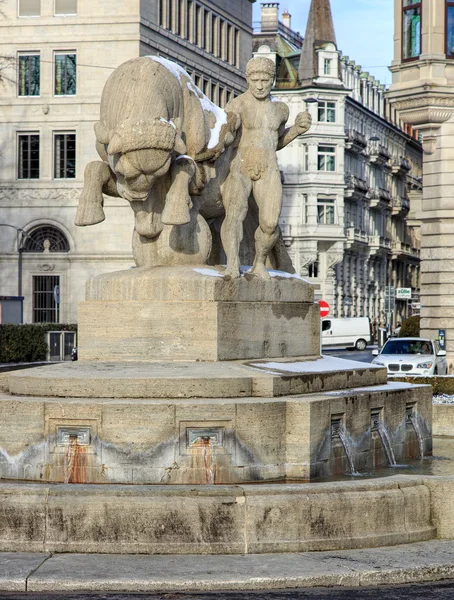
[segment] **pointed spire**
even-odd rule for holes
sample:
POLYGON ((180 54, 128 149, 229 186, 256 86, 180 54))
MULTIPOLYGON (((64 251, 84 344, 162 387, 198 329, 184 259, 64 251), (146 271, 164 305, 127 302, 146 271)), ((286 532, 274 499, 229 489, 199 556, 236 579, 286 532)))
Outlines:
POLYGON ((299 79, 302 84, 307 84, 312 82, 317 75, 317 63, 316 48, 325 43, 331 42, 337 47, 336 39, 333 21, 330 4, 330 0, 312 0, 309 13, 305 37, 301 54, 298 73, 299 79))

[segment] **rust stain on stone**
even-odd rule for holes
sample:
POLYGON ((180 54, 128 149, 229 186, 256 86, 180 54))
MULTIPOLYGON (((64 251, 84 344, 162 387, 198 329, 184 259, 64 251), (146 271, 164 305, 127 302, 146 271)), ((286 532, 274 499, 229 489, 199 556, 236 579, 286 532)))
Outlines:
POLYGON ((86 473, 86 469, 87 447, 79 444, 77 436, 71 436, 69 444, 65 455, 64 470, 64 479, 65 483, 87 483, 86 473))

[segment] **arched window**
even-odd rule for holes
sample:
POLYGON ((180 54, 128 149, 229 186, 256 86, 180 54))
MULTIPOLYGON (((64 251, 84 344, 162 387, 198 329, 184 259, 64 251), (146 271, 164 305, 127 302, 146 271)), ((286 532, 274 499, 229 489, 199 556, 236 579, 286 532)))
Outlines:
POLYGON ((67 238, 60 230, 52 226, 41 226, 28 233, 24 243, 23 251, 36 253, 43 252, 69 252, 70 248, 67 238))
POLYGON ((403 4, 402 25, 402 60, 413 60, 418 58, 421 52, 421 0, 402 0, 403 4))
POLYGON ((454 0, 448 0, 446 4, 446 56, 450 58, 454 58, 454 0))

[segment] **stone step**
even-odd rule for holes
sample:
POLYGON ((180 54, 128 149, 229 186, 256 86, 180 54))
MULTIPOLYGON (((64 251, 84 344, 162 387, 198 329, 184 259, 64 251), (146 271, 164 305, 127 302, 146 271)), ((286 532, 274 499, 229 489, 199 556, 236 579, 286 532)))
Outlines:
POLYGON ((329 357, 306 357, 290 360, 278 359, 247 361, 199 362, 194 361, 132 362, 70 362, 17 372, 10 375, 10 393, 17 395, 27 395, 47 397, 115 398, 186 398, 278 397, 293 394, 303 394, 365 386, 385 384, 387 380, 386 369, 365 363, 329 357))

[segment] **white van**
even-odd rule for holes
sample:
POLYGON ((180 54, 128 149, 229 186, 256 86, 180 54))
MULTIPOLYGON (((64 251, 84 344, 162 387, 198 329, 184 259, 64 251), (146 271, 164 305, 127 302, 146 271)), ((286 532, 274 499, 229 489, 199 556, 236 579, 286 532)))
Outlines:
POLYGON ((322 345, 327 347, 334 346, 353 347, 359 350, 364 350, 371 341, 370 321, 368 317, 348 318, 328 318, 322 319, 322 345))

